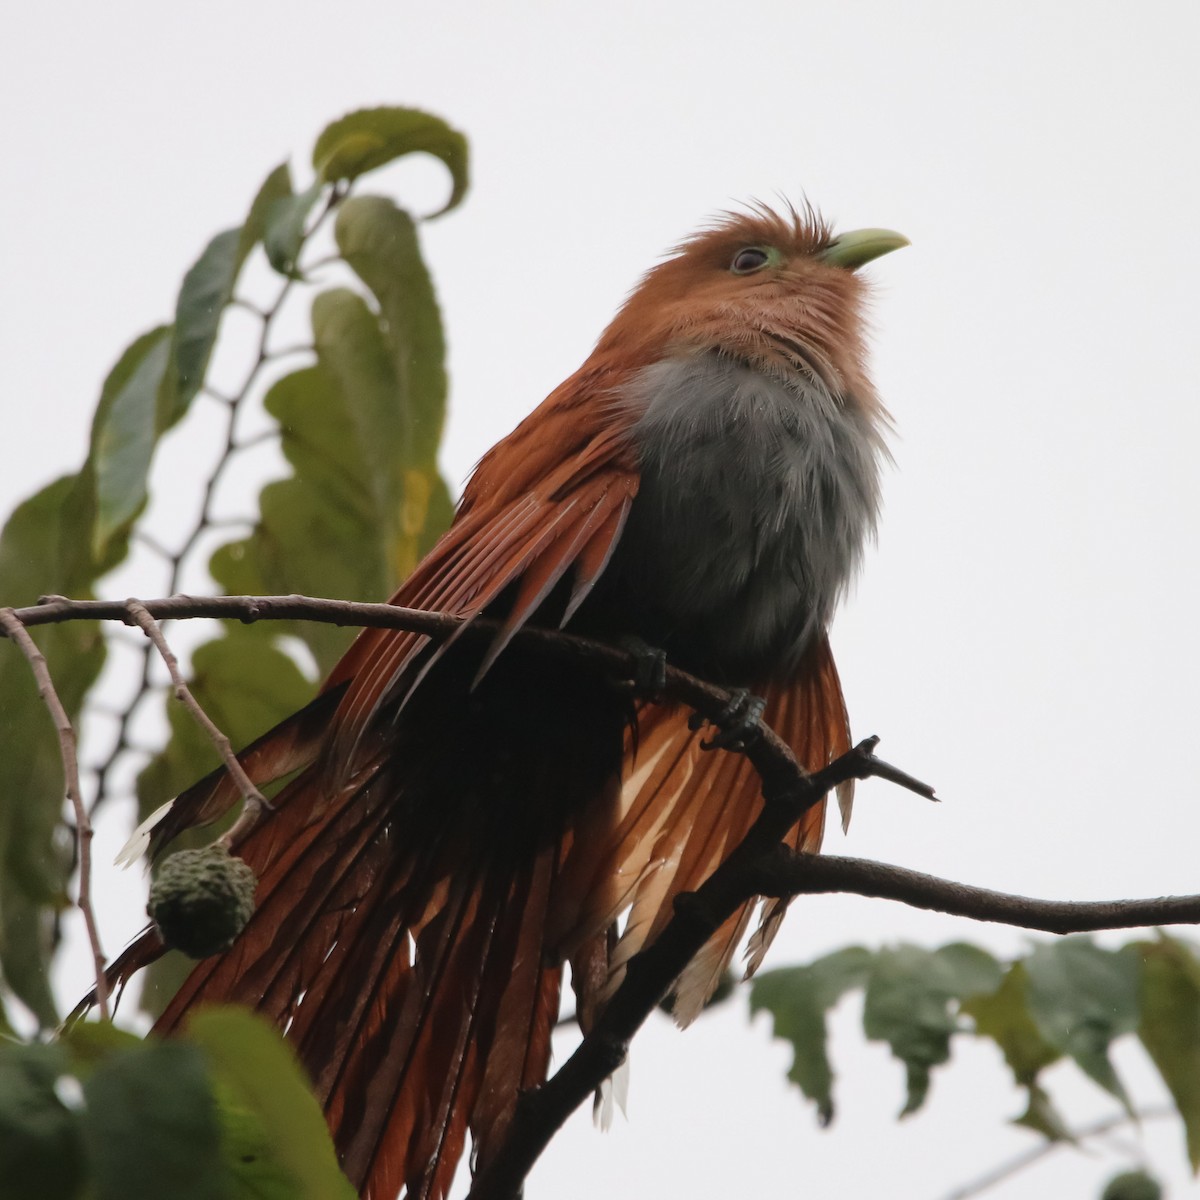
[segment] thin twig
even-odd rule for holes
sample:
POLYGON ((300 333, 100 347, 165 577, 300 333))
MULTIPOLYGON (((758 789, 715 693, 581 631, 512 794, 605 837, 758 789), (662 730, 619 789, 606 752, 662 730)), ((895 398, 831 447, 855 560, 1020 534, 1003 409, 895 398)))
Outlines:
POLYGON ((0 626, 29 662, 39 693, 53 720, 58 737, 64 773, 66 795, 74 811, 76 826, 76 840, 80 871, 77 905, 82 912, 91 948, 96 984, 95 994, 101 1018, 109 1020, 108 992, 105 971, 106 961, 91 900, 91 845, 94 834, 83 800, 78 767, 78 749, 75 731, 55 688, 44 656, 11 607, 0 610, 0 626))
POLYGON ((218 728, 195 698, 182 675, 177 659, 166 640, 158 624, 140 601, 130 598, 125 605, 132 620, 141 628, 160 655, 172 679, 175 698, 182 702, 212 742, 244 800, 245 806, 236 823, 220 840, 227 848, 234 843, 243 831, 253 826, 263 810, 271 807, 243 769, 227 736, 218 728))
POLYGON ((1054 1140, 1047 1139, 1037 1146, 1002 1163, 967 1183, 959 1186, 944 1196, 942 1200, 967 1200, 988 1190, 1039 1161, 1062 1147, 1074 1145, 1083 1140, 1104 1135, 1113 1129, 1135 1121, 1152 1120, 1174 1115, 1176 1111, 1168 1105, 1144 1110, 1132 1115, 1123 1111, 1101 1119, 1074 1132, 1069 1138, 1054 1140))

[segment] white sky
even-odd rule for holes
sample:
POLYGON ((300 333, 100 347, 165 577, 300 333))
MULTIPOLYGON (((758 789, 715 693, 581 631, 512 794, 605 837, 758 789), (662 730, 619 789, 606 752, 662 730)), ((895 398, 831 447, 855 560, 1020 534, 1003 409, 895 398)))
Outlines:
MULTIPOLYGON (((1196 552, 1200 275, 1200 6, 1178 3, 681 3, 228 3, 180 6, 110 2, 10 6, 0 23, 5 179, 0 195, 0 353, 7 395, 0 451, 0 501, 10 504, 80 460, 100 380, 132 336, 169 315, 180 277, 211 233, 238 222, 266 171, 293 152, 303 183, 311 140, 327 121, 365 104, 410 103, 443 115, 471 137, 475 186, 464 207, 425 232, 450 340, 453 411, 443 461, 453 481, 580 361, 626 290, 658 254, 712 211, 744 198, 807 195, 843 228, 882 224, 906 232, 914 246, 875 265, 876 380, 898 427, 880 542, 833 634, 857 734, 881 733, 883 755, 937 784, 945 803, 933 807, 879 784, 863 786, 851 836, 828 847, 1008 890, 1072 899, 1196 891, 1200 557, 1196 552)), ((719 1195, 936 1197, 1034 1140, 1001 1124, 1020 1110, 994 1053, 965 1053, 936 1078, 927 1110, 898 1125, 903 1073, 880 1046, 865 1048, 850 1011, 836 1025, 839 1122, 825 1134, 783 1079, 788 1053, 744 1017, 744 997, 680 1037, 661 1021, 635 1044, 630 1119, 603 1138, 579 1114, 533 1175, 528 1199, 719 1195)), ((1002 954, 1019 950, 1023 936, 869 901, 827 899, 797 903, 769 962, 800 962, 847 942, 980 940, 1002 954)), ((1112 1162, 1064 1152, 993 1196, 1095 1195, 1112 1162)), ((445 187, 435 167, 417 164, 390 170, 381 182, 417 207, 432 208, 445 187)), ((1180 1131, 1161 1123, 1147 1127, 1150 1155, 1186 1195, 1180 1131)), ((1080 1120, 1110 1107, 1059 1069, 1049 1079, 1080 1120)), ((180 471, 206 453, 191 424, 170 452, 180 471)), ((111 590, 155 595, 161 579, 146 564, 111 590)), ((1122 1059, 1143 1098, 1155 1099, 1136 1049, 1122 1059)), ((111 952, 131 925, 107 935, 111 952)))

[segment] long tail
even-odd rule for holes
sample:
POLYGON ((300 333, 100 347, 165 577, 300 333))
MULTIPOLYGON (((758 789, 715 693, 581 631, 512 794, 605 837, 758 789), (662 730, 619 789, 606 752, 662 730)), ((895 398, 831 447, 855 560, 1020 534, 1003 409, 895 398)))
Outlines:
MULTIPOLYGON (((364 1197, 438 1200, 446 1195, 470 1132, 475 1163, 484 1165, 511 1119, 519 1093, 545 1079, 564 959, 571 958, 582 1023, 587 1026, 620 981, 627 961, 662 931, 677 893, 697 887, 743 835, 760 808, 758 781, 741 755, 703 752, 679 709, 646 705, 639 711, 636 740, 608 687, 583 683, 577 673, 504 655, 464 707, 477 656, 456 650, 429 677, 397 721, 391 712, 359 746, 354 773, 334 784, 327 746, 285 790, 239 850, 260 877, 256 913, 230 952, 199 963, 158 1023, 160 1032, 176 1031, 196 1004, 234 1001, 255 1008, 287 1030, 325 1108, 344 1169, 364 1197)), ((797 685, 767 688, 768 721, 790 742, 805 765, 816 768, 849 746, 841 693, 827 645, 821 641, 797 685)), ((721 929, 676 984, 675 1014, 684 1023, 694 1017, 720 979, 753 915, 750 904, 721 929)), ((782 915, 782 907, 768 902, 750 948, 756 967, 782 915)), ((121 976, 155 956, 160 947, 151 930, 113 967, 121 976)), ((790 834, 793 845, 816 850, 825 818, 816 808, 790 834)), ((284 730, 287 762, 305 757, 284 730)))
POLYGON ((404 1186, 413 1200, 435 1200, 447 1194, 469 1130, 476 1162, 483 1163, 507 1126, 521 1091, 545 1079, 562 971, 547 932, 576 815, 616 795, 625 703, 600 681, 590 685, 565 668, 501 659, 473 694, 467 688, 478 665, 478 652, 454 651, 439 663, 397 718, 389 711, 360 742, 353 774, 332 786, 328 750, 287 787, 239 850, 259 877, 256 913, 230 952, 198 964, 159 1021, 158 1031, 174 1032, 198 1003, 233 1001, 255 1008, 287 1030, 323 1104, 344 1169, 363 1196, 391 1200, 404 1186))

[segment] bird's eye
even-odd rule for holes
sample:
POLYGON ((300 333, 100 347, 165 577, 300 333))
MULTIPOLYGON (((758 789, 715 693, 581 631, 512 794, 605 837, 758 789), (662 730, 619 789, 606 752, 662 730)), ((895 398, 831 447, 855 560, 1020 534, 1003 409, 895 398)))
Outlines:
POLYGON ((730 270, 736 274, 747 274, 755 272, 768 264, 771 260, 771 255, 767 249, 760 247, 747 247, 738 251, 730 265, 730 270))

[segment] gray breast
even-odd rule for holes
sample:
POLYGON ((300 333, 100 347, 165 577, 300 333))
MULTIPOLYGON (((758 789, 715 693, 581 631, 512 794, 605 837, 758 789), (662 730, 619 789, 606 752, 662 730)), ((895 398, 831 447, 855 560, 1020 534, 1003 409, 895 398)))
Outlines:
POLYGON ((642 370, 620 399, 633 409, 643 480, 611 569, 614 598, 631 614, 630 630, 665 649, 676 662, 730 681, 750 682, 790 672, 814 634, 827 624, 874 528, 878 502, 878 466, 885 451, 878 429, 858 405, 833 395, 819 380, 787 383, 717 353, 660 362, 642 370))

